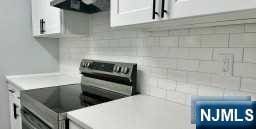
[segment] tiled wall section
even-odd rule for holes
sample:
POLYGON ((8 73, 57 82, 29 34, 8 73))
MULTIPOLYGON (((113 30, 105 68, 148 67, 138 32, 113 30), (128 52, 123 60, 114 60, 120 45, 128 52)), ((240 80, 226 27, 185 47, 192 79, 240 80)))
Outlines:
POLYGON ((138 82, 141 93, 163 98, 183 104, 190 105, 190 98, 192 95, 211 96, 226 96, 231 95, 240 96, 249 95, 256 99, 256 24, 250 24, 234 25, 199 28, 194 28, 175 30, 148 32, 140 30, 114 30, 109 27, 109 14, 105 13, 101 13, 92 16, 91 29, 91 36, 88 38, 63 38, 60 42, 60 53, 61 71, 71 73, 78 75, 78 67, 79 63, 82 58, 90 58, 117 61, 134 62, 138 64, 139 74, 138 82), (235 59, 233 75, 222 75, 223 66, 221 54, 233 54, 235 59))

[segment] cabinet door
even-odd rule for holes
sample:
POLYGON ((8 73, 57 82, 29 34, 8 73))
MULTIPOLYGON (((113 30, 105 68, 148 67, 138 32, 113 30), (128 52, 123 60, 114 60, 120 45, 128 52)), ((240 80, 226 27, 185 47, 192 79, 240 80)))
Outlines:
POLYGON ((44 6, 45 1, 43 0, 31 0, 32 4, 32 21, 33 35, 35 36, 39 36, 40 34, 40 20, 44 18, 45 17, 44 14, 44 8, 45 4, 44 6))
POLYGON ((50 6, 50 1, 53 1, 51 0, 42 0, 45 1, 45 10, 44 8, 45 12, 44 11, 45 15, 45 34, 57 34, 61 33, 61 9, 54 7, 50 6))
POLYGON ((227 12, 238 11, 256 8, 256 0, 169 0, 172 1, 172 6, 170 11, 171 13, 171 17, 174 18, 179 18, 183 17, 196 16, 205 15, 222 13, 227 12))
POLYGON ((60 9, 50 6, 50 1, 52 0, 31 0, 32 4, 32 13, 33 31, 33 35, 36 36, 41 36, 47 34, 53 34, 60 33, 61 31, 61 24, 60 9), (42 33, 41 31, 43 28, 44 32, 42 33), (43 20, 43 22, 40 21, 43 20))
POLYGON ((22 129, 22 125, 21 114, 20 110, 21 108, 20 101, 17 97, 16 95, 15 97, 15 93, 11 92, 9 92, 9 99, 10 119, 11 129, 22 129))
POLYGON ((142 23, 150 22, 156 20, 159 20, 159 16, 155 15, 155 19, 153 17, 153 10, 155 9, 155 12, 158 13, 159 13, 160 0, 111 0, 111 25, 112 27, 116 26, 127 25, 142 23), (155 4, 155 8, 154 7, 155 4))

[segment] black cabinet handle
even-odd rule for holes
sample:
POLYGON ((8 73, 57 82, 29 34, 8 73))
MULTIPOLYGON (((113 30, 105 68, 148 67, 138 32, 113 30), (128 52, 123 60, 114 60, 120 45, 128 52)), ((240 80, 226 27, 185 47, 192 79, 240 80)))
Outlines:
POLYGON ((161 13, 161 18, 164 18, 164 14, 167 13, 168 13, 166 9, 165 11, 165 0, 162 0, 162 4, 161 13))
POLYGON ((40 35, 42 32, 42 19, 40 19, 40 35))
POLYGON ((44 19, 40 19, 40 34, 46 33, 45 32, 45 20, 44 19))
POLYGON ((153 0, 153 10, 152 19, 155 19, 157 14, 158 17, 160 15, 158 14, 160 13, 156 12, 156 0, 153 0))
POLYGON ((11 93, 15 93, 15 91, 10 89, 8 91, 11 93))
POLYGON ((14 102, 13 107, 13 114, 15 119, 17 119, 18 115, 17 112, 18 104, 17 106, 14 102))

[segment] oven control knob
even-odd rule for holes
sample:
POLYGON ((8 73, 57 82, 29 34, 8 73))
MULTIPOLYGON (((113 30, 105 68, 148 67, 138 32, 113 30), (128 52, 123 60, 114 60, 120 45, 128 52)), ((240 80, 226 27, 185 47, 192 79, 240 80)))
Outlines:
POLYGON ((123 72, 124 74, 128 74, 129 72, 129 68, 128 67, 124 67, 124 71, 123 72))
POLYGON ((121 67, 121 73, 124 73, 124 68, 126 67, 121 67))
POLYGON ((121 68, 122 67, 118 66, 117 65, 115 73, 116 72, 118 73, 121 72, 121 68))
POLYGON ((86 67, 89 67, 90 65, 89 61, 86 65, 86 67))
POLYGON ((85 68, 86 67, 86 63, 84 62, 82 62, 81 65, 81 67, 85 68))

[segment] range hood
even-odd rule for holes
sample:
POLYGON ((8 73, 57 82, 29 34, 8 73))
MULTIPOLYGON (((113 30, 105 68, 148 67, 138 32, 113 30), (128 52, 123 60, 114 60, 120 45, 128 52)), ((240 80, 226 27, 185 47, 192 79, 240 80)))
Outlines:
POLYGON ((63 9, 75 11, 87 13, 91 14, 93 13, 97 13, 97 12, 109 10, 110 6, 110 0, 52 0, 50 4, 55 7, 63 9))

